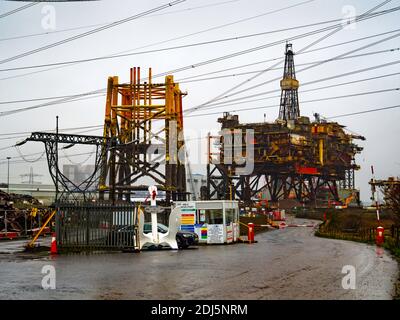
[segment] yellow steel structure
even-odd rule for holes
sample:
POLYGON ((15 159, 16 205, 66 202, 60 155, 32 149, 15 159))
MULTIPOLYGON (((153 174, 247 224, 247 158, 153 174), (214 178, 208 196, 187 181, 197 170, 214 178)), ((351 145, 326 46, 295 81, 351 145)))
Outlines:
POLYGON ((119 83, 118 77, 109 77, 108 81, 105 112, 104 135, 105 139, 112 139, 111 148, 105 155, 107 163, 101 175, 100 184, 101 197, 105 197, 103 192, 108 191, 112 200, 128 198, 132 190, 146 189, 145 185, 137 186, 145 177, 149 178, 162 190, 166 191, 167 201, 177 198, 181 199, 186 192, 185 179, 184 159, 177 156, 184 147, 183 134, 182 93, 177 83, 175 83, 172 75, 166 75, 164 83, 153 83, 151 67, 145 82, 141 80, 141 67, 136 67, 130 69, 130 83, 119 83))
MULTIPOLYGON (((55 209, 50 215, 46 221, 42 226, 39 231, 38 231, 34 237, 27 245, 28 248, 33 248, 34 246, 34 244, 40 235, 49 223, 54 216, 57 211, 55 209)), ((37 208, 36 211, 37 213, 37 208)))

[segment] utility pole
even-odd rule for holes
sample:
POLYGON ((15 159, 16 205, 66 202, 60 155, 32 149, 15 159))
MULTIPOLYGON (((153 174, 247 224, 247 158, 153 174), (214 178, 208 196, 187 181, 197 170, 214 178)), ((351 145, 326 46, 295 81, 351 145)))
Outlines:
POLYGON ((10 192, 9 187, 9 161, 11 158, 12 157, 7 157, 8 166, 8 170, 6 171, 8 171, 7 176, 7 193, 8 193, 10 192))
POLYGON ((56 144, 55 148, 56 154, 56 181, 55 185, 56 189, 55 201, 57 204, 58 200, 59 189, 58 187, 59 183, 58 182, 59 178, 58 169, 59 171, 58 162, 58 132, 59 134, 58 118, 60 117, 56 116, 56 144))
POLYGON ((374 173, 374 168, 372 164, 371 166, 372 179, 371 183, 372 182, 371 186, 372 194, 371 200, 375 202, 376 209, 377 221, 381 220, 380 219, 380 210, 379 206, 378 193, 376 189, 375 183, 376 181, 374 173))

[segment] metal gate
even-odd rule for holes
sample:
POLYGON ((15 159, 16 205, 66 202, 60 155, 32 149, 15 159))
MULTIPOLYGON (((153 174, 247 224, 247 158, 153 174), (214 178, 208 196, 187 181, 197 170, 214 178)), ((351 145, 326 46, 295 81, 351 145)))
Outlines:
POLYGON ((138 248, 137 225, 137 209, 135 205, 131 203, 126 203, 113 205, 109 203, 100 203, 73 203, 59 204, 57 207, 56 224, 57 244, 59 252, 75 252, 101 250, 133 250, 138 248))

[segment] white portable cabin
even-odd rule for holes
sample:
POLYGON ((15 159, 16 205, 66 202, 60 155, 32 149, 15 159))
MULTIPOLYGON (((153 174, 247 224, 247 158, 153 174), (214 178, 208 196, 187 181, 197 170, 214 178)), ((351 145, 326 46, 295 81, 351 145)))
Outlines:
POLYGON ((180 221, 180 230, 196 232, 198 234, 200 243, 215 244, 229 243, 236 242, 239 237, 239 210, 238 201, 222 200, 209 200, 205 201, 177 201, 172 204, 172 212, 178 216, 180 221))

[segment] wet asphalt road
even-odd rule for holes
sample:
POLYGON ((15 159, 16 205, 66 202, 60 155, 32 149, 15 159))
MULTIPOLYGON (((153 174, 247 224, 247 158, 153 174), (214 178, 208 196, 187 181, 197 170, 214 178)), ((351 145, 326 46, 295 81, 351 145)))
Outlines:
MULTIPOLYGON (((50 258, 46 256, 16 253, 24 242, 0 242, 0 299, 391 299, 394 292, 394 287, 398 272, 397 262, 386 252, 373 246, 346 241, 318 238, 313 236, 313 227, 293 227, 264 233, 256 236, 257 244, 240 244, 225 246, 203 246, 185 250, 173 251, 169 250, 134 253, 120 253, 81 255, 67 255, 50 258), (56 290, 44 290, 41 286, 42 276, 41 272, 43 265, 54 265, 56 272, 56 290), (356 272, 356 289, 342 289, 342 269, 343 265, 354 265, 356 272)), ((295 223, 310 223, 310 220, 294 219, 295 223)))

